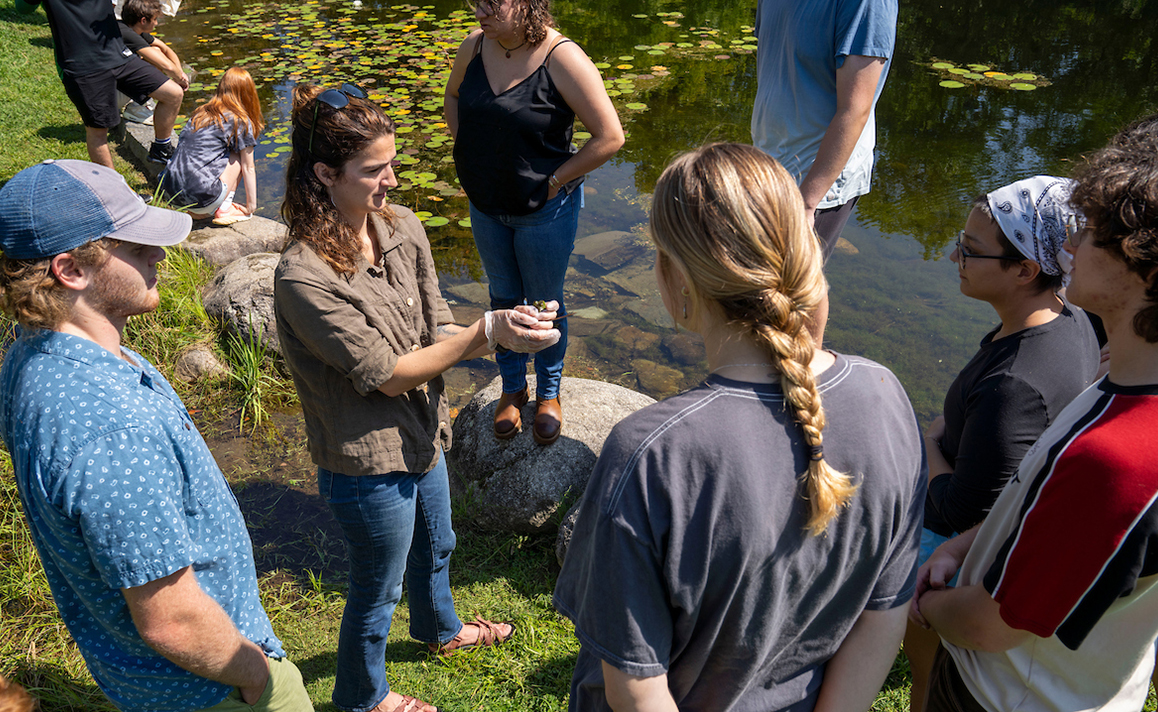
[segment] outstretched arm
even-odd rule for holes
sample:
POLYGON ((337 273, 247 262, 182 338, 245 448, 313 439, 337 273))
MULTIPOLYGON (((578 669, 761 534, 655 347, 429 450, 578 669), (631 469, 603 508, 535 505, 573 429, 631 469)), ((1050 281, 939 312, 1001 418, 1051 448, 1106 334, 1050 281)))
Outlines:
POLYGON ((188 89, 189 82, 187 76, 182 69, 180 61, 175 52, 161 40, 155 39, 151 45, 143 48, 138 51, 139 56, 147 61, 184 89, 188 89))
POLYGON ((820 144, 815 161, 800 186, 809 221, 813 221, 817 207, 842 171, 852 153, 872 111, 876 89, 886 63, 885 58, 856 55, 849 55, 836 73, 837 93, 837 108, 820 144))
POLYGON ((908 601, 888 610, 867 610, 863 611, 833 657, 827 663, 822 684, 815 708, 816 712, 842 712, 870 709, 895 659, 905 630, 908 601))
POLYGON ((265 689, 269 676, 268 663, 265 653, 254 643, 243 637, 221 606, 200 588, 191 567, 186 567, 174 573, 141 586, 122 589, 134 624, 143 641, 159 654, 184 669, 211 680, 239 688, 243 699, 249 704, 255 704, 265 689))

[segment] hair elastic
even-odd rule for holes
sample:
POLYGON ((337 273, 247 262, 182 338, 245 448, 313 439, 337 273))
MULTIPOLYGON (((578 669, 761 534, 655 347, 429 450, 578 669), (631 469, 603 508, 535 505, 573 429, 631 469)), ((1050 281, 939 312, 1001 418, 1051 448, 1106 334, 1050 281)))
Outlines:
POLYGON ((809 445, 810 461, 820 461, 824 459, 823 446, 821 445, 809 445))

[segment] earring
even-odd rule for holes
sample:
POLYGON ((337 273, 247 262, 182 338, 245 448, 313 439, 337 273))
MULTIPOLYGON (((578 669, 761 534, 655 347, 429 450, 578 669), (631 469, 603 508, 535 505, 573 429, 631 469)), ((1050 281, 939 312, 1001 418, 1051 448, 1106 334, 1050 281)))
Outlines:
POLYGON ((681 289, 681 293, 684 297, 682 312, 685 320, 688 318, 687 309, 687 298, 690 294, 686 286, 681 289))

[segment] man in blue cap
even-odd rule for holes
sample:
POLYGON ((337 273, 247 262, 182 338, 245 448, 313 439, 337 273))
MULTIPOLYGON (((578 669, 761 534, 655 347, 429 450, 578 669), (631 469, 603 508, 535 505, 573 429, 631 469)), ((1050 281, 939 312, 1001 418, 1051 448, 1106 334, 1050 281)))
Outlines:
POLYGON ((121 344, 127 318, 158 308, 157 267, 167 247, 185 240, 192 223, 187 215, 146 205, 113 170, 80 160, 47 161, 17 173, 0 191, 0 288, 5 312, 20 322, 22 333, 9 350, 0 371, 0 432, 10 453, 21 502, 58 609, 98 685, 119 709, 144 711, 216 709, 313 710, 296 667, 288 661, 261 605, 251 544, 240 510, 216 462, 173 388, 151 364, 121 344))

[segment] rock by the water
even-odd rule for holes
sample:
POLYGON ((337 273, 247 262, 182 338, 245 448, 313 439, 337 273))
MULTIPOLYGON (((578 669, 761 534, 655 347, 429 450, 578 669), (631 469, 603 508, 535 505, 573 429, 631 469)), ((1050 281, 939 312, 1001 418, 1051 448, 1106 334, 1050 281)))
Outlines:
POLYGON ((702 338, 697 334, 689 332, 679 332, 663 337, 662 344, 664 351, 676 362, 685 366, 693 366, 699 364, 707 358, 702 338))
POLYGON ((859 254, 859 249, 852 243, 843 237, 839 237, 834 247, 834 252, 849 255, 854 255, 859 254))
POLYGON ((631 361, 641 388, 662 398, 678 393, 682 388, 683 375, 680 371, 647 359, 639 358, 631 361))
POLYGON ((221 266, 229 264, 240 258, 251 254, 280 252, 284 246, 287 236, 287 229, 285 225, 266 218, 255 216, 249 220, 236 223, 230 226, 217 226, 199 222, 181 247, 197 254, 212 265, 221 266))
POLYGON ((194 383, 204 379, 225 377, 229 374, 229 369, 223 364, 206 344, 199 343, 191 346, 180 352, 174 365, 174 372, 177 379, 187 383, 194 383))
POLYGON ((560 396, 564 419, 561 437, 550 446, 541 446, 534 442, 530 431, 533 420, 535 379, 532 374, 528 379, 532 398, 522 411, 523 431, 511 440, 499 441, 493 435, 494 410, 501 392, 501 379, 495 379, 462 409, 453 426, 454 444, 447 456, 453 496, 467 504, 468 517, 478 526, 491 530, 527 533, 550 532, 558 526, 560 507, 575 500, 582 494, 603 444, 612 427, 625 416, 653 402, 650 397, 613 384, 592 380, 563 377, 560 396))
POLYGON ((555 551, 558 564, 562 567, 572 536, 573 530, 581 509, 581 502, 577 501, 568 511, 561 521, 556 539, 556 546, 555 551))
POLYGON ((280 353, 280 348, 273 310, 273 276, 281 255, 270 253, 260 253, 240 258, 221 269, 206 289, 202 300, 207 314, 222 324, 228 333, 235 333, 250 343, 258 333, 266 347, 280 353))

